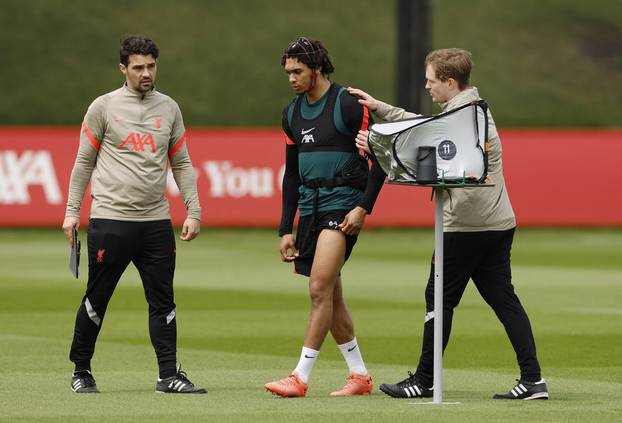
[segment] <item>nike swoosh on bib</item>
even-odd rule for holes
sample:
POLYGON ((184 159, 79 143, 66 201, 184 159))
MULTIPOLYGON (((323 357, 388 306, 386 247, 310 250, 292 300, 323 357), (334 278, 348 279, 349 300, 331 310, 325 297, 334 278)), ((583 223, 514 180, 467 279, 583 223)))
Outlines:
POLYGON ((304 135, 314 130, 315 128, 314 126, 313 128, 306 130, 302 129, 301 131, 301 135, 304 135))

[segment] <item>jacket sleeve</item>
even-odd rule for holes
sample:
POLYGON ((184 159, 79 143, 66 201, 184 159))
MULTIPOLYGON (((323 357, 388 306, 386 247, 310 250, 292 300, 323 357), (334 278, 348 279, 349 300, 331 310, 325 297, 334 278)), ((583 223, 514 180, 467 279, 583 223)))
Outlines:
POLYGON ((378 105, 374 113, 377 116, 383 120, 388 121, 392 121, 404 119, 413 118, 421 115, 419 115, 414 113, 408 112, 401 108, 393 106, 384 102, 378 101, 378 105))
POLYGON ((298 165, 298 148, 293 140, 287 117, 286 109, 283 114, 282 125, 285 136, 285 168, 282 186, 282 208, 281 219, 279 227, 279 236, 292 233, 293 229, 293 224, 298 206, 300 179, 298 165))
POLYGON ((201 219, 201 210, 198 195, 196 176, 189 154, 186 141, 186 133, 181 112, 177 104, 173 101, 173 108, 172 112, 173 118, 173 122, 169 144, 168 156, 170 161, 173 176, 180 191, 187 210, 187 217, 199 220, 201 219))
POLYGON ((77 154, 71 174, 68 195, 65 217, 80 217, 81 204, 95 165, 97 157, 106 129, 106 97, 98 97, 89 107, 86 113, 81 127, 79 145, 77 154))

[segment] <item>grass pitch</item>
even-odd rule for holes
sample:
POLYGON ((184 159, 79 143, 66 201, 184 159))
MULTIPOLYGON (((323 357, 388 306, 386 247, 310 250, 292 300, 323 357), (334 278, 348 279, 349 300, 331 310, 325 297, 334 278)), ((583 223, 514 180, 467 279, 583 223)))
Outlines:
MULTIPOLYGON (((471 284, 455 314, 452 338, 445 355, 445 400, 461 402, 456 405, 421 405, 422 401, 394 400, 377 391, 365 398, 328 398, 328 393, 344 384, 347 370, 333 339, 327 339, 312 376, 307 398, 283 400, 264 392, 263 383, 286 375, 296 365, 308 314, 306 279, 292 274, 290 266, 279 262, 275 231, 253 230, 207 230, 194 242, 177 244, 176 302, 178 309, 178 357, 194 382, 210 389, 204 396, 166 396, 153 393, 157 369, 147 330, 147 308, 137 272, 130 266, 112 298, 97 346, 92 366, 102 395, 75 395, 69 389, 71 366, 68 357, 75 313, 83 294, 85 278, 71 280, 67 265, 68 249, 60 230, 0 230, 0 417, 1 421, 171 421, 181 419, 222 422, 420 421, 443 422, 519 421, 558 422, 622 421, 622 262, 622 230, 517 230, 513 253, 514 284, 531 320, 551 400, 535 402, 503 402, 490 400, 493 393, 509 390, 518 374, 513 352, 499 322, 471 284)), ((357 336, 375 384, 400 380, 416 365, 421 345, 420 337, 424 314, 423 293, 433 246, 432 230, 387 230, 364 232, 343 273, 345 294, 357 327, 357 336)), ((80 268, 86 273, 86 261, 80 268)))

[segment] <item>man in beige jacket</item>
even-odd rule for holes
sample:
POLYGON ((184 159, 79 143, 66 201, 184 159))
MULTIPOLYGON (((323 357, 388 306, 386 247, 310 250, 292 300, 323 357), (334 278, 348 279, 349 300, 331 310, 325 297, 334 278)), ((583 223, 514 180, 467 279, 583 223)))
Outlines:
MULTIPOLYGON (((495 124, 489 109, 488 114, 488 174, 496 186, 483 189, 447 189, 444 194, 444 269, 443 349, 447 345, 450 334, 454 309, 459 303, 469 279, 473 280, 482 297, 492 308, 503 325, 515 351, 521 374, 518 384, 506 393, 494 395, 494 399, 549 399, 545 382, 541 377, 540 367, 536 355, 536 347, 528 317, 515 293, 511 280, 510 253, 516 222, 503 177, 502 166, 502 148, 495 124)), ((472 66, 471 55, 468 51, 453 48, 433 51, 426 58, 426 88, 434 103, 440 104, 443 113, 481 98, 476 88, 468 85, 472 66)), ((434 264, 432 264, 425 295, 426 305, 422 352, 417 370, 407 378, 395 384, 381 384, 380 389, 388 395, 399 398, 433 397, 434 264)), ((377 100, 361 90, 350 88, 349 92, 360 97, 359 102, 366 106, 380 118, 389 121, 411 118, 416 115, 377 100)), ((357 137, 357 146, 368 151, 367 131, 361 131, 357 137)))
POLYGON ((73 231, 78 228, 81 203, 90 180, 92 202, 88 233, 89 276, 85 294, 77 312, 70 358, 75 365, 70 388, 77 393, 99 393, 91 369, 91 361, 108 303, 120 278, 131 261, 140 273, 149 307, 149 333, 158 360, 159 374, 155 390, 160 393, 206 393, 205 389, 195 387, 176 365, 176 309, 173 290, 176 250, 168 203, 164 195, 169 161, 176 182, 182 194, 187 210, 187 218, 183 224, 181 239, 188 242, 199 234, 201 214, 194 171, 187 148, 184 124, 180 109, 174 100, 156 90, 154 85, 157 69, 158 47, 150 38, 130 36, 122 40, 120 52, 120 70, 126 79, 123 86, 94 100, 87 111, 81 129, 79 149, 71 176, 63 230, 71 245, 73 231))

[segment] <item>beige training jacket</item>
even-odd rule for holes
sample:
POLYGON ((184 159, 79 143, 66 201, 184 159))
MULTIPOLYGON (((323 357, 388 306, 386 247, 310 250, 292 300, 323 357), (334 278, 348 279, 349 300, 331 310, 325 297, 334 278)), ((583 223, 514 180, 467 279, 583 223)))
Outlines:
POLYGON ((181 192, 189 217, 200 220, 201 214, 194 171, 185 142, 185 130, 180 109, 175 101, 154 89, 145 94, 134 91, 125 85, 119 89, 99 97, 89 107, 82 125, 79 148, 70 181, 66 215, 79 217, 82 200, 90 179, 92 197, 91 218, 102 218, 129 221, 150 221, 170 218, 169 207, 165 194, 168 165, 169 159, 174 178, 181 192))

